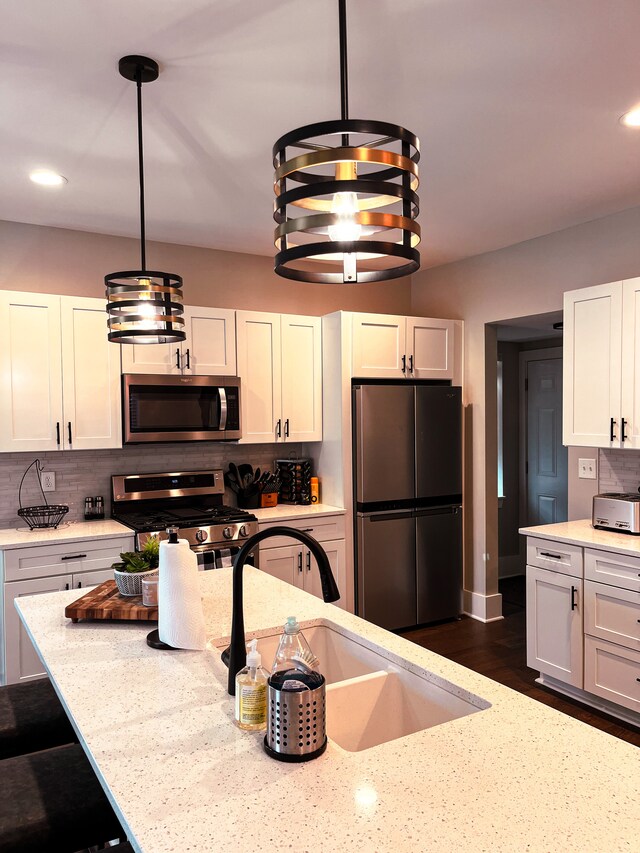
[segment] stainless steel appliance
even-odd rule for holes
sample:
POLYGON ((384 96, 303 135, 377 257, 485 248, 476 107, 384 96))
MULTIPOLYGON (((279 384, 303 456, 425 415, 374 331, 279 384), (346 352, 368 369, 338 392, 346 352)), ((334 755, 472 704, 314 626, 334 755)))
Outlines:
POLYGON ((594 528, 640 535, 640 493, 603 493, 593 496, 592 515, 592 524, 594 528))
MULTIPOLYGON (((136 531, 135 548, 140 550, 149 538, 168 539, 167 527, 178 527, 180 538, 187 539, 197 555, 200 569, 211 569, 229 566, 245 540, 259 531, 256 517, 247 511, 223 505, 224 484, 222 470, 206 470, 191 472, 112 476, 112 517, 136 531)), ((253 563, 257 564, 258 550, 256 546, 253 563)))
POLYGON ((123 440, 125 444, 159 442, 234 440, 242 438, 241 425, 240 378, 223 376, 173 376, 138 374, 126 374, 122 376, 123 412, 123 440))
POLYGON ((461 388, 406 380, 401 382, 379 380, 369 382, 353 381, 354 479, 356 514, 356 605, 358 615, 387 629, 399 629, 459 616, 462 604, 462 425, 461 388))

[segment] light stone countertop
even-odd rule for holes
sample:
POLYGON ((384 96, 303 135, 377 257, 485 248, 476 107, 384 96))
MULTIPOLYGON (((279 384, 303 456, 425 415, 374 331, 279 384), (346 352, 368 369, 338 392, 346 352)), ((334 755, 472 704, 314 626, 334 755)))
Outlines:
POLYGON ((610 531, 601 530, 593 528, 590 519, 578 520, 538 526, 519 528, 519 534, 552 540, 562 541, 571 544, 635 556, 640 556, 640 536, 610 531))
POLYGON ((268 522, 282 522, 296 518, 317 517, 336 514, 345 514, 345 509, 324 504, 301 505, 279 504, 274 507, 260 508, 251 511, 261 523, 268 522))
POLYGON ((29 530, 27 526, 17 528, 10 528, 0 529, 0 550, 36 545, 78 542, 87 540, 116 538, 125 535, 133 536, 134 532, 129 528, 111 519, 102 520, 70 522, 62 525, 56 529, 39 529, 29 530))
POLYGON ((448 682, 458 694, 480 697, 492 706, 483 711, 359 752, 347 752, 331 741, 323 757, 301 764, 285 764, 269 758, 261 747, 262 733, 243 733, 233 725, 233 700, 226 692, 227 672, 214 645, 225 643, 230 633, 232 570, 224 569, 199 574, 210 641, 207 652, 157 652, 144 644, 149 625, 125 623, 72 623, 63 616, 64 607, 78 596, 74 591, 19 598, 16 605, 137 852, 194 851, 256 853, 399 853, 465 851, 528 851, 532 853, 555 851, 630 851, 638 847, 640 750, 441 657, 248 566, 244 578, 246 632, 266 634, 294 613, 304 625, 330 620, 342 631, 364 637, 366 644, 409 660, 409 668, 439 683, 448 682))

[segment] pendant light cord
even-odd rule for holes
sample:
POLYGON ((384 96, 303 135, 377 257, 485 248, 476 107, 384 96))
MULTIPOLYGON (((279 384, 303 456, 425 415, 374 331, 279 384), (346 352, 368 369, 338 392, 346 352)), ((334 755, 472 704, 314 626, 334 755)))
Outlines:
POLYGON ((143 157, 142 103, 142 67, 139 65, 136 75, 137 97, 138 137, 139 175, 140 203, 140 230, 141 252, 141 270, 146 271, 146 245, 145 222, 144 168, 143 157))
POLYGON ((348 120, 348 88, 347 65, 347 35, 346 12, 346 0, 338 0, 339 10, 339 30, 340 52, 340 78, 341 100, 341 120, 348 120))

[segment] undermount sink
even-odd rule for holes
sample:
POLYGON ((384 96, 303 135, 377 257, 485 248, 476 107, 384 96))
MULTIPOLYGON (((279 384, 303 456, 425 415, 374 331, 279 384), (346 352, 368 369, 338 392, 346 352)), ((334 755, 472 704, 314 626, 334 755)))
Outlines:
MULTIPOLYGON (((465 691, 465 695, 454 685, 440 679, 436 681, 410 671, 408 662, 391 655, 386 655, 343 633, 335 626, 327 623, 303 628, 304 635, 320 662, 319 667, 326 680, 326 727, 328 737, 345 750, 353 752, 360 751, 490 708, 490 703, 465 691)), ((274 629, 274 633, 258 639, 257 649, 261 652, 264 667, 270 670, 282 629, 274 629)))

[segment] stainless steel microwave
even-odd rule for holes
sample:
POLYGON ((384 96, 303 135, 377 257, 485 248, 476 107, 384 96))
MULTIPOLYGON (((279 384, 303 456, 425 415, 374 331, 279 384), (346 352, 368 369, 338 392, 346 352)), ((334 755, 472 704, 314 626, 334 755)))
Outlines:
POLYGON ((222 376, 173 376, 138 374, 126 374, 122 376, 123 411, 123 444, 199 441, 234 440, 241 438, 241 422, 240 379, 236 377, 222 376))

